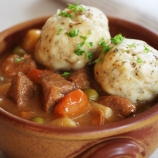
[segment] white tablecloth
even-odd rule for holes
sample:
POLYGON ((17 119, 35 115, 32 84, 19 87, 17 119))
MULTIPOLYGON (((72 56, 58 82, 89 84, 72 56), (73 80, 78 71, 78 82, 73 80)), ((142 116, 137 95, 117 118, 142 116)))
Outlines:
MULTIPOLYGON (((83 4, 88 5, 94 6, 100 8, 105 14, 129 20, 130 21, 135 22, 148 28, 154 32, 158 33, 158 0, 135 0, 131 1, 125 0, 91 0, 87 1, 83 0, 33 0, 0 0, 0 31, 2 31, 12 26, 21 22, 39 17, 49 15, 56 13, 57 8, 61 8, 62 9, 66 7, 68 2, 69 3, 74 3, 78 2, 83 4)), ((157 149, 150 158, 158 158, 158 151, 157 149)), ((0 153, 0 158, 4 157, 0 153)))

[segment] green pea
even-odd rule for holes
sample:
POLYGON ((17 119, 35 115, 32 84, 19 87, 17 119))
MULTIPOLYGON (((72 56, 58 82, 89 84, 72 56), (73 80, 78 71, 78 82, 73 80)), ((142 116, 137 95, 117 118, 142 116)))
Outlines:
POLYGON ((98 92, 94 89, 88 88, 89 89, 85 89, 84 91, 90 100, 96 101, 97 100, 99 96, 98 92))
POLYGON ((25 52, 20 46, 18 46, 14 48, 13 53, 14 54, 21 56, 22 56, 26 53, 25 52))
POLYGON ((34 117, 30 120, 36 123, 43 124, 45 121, 43 117, 37 116, 35 117, 34 117))

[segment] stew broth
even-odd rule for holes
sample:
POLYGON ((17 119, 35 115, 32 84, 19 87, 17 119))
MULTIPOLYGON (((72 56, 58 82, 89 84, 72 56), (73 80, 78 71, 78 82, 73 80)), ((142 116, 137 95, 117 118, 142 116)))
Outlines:
MULTIPOLYGON (((93 76, 93 65, 86 67, 87 68, 90 75, 90 85, 89 87, 75 88, 75 89, 70 91, 70 92, 75 90, 76 89, 81 89, 84 93, 86 89, 94 90, 96 91, 98 96, 97 99, 94 99, 88 98, 88 102, 86 110, 85 110, 80 114, 76 116, 60 116, 54 113, 54 110, 56 106, 60 103, 61 99, 65 97, 69 92, 64 95, 60 100, 56 101, 54 106, 53 106, 47 111, 44 110, 42 100, 43 94, 41 94, 41 87, 37 84, 35 84, 35 93, 34 97, 30 99, 23 104, 19 106, 17 106, 17 104, 14 99, 10 98, 7 94, 11 84, 12 80, 15 76, 15 75, 9 76, 11 75, 6 75, 2 69, 2 65, 6 60, 8 57, 14 53, 15 47, 14 50, 9 51, 9 52, 2 55, 1 56, 0 61, 1 65, 0 74, 0 107, 16 116, 20 117, 27 120, 33 121, 33 122, 46 124, 58 126, 67 126, 71 127, 84 126, 98 125, 102 125, 109 122, 121 120, 129 117, 133 117, 154 105, 156 101, 149 103, 146 105, 140 106, 142 105, 137 105, 137 110, 133 112, 127 116, 123 116, 118 113, 114 110, 99 103, 98 100, 99 100, 101 96, 107 96, 107 94, 103 92, 99 86, 96 82, 93 76), (42 120, 43 121, 39 121, 37 120, 42 120), (69 118, 69 120, 66 119, 69 118)), ((45 71, 47 67, 42 67, 44 66, 37 64, 35 60, 36 65, 36 69, 39 69, 45 71)), ((24 50, 25 54, 27 54, 31 56, 32 60, 34 60, 31 53, 24 50)), ((54 73, 58 74, 62 76, 63 72, 57 72, 51 71, 54 73)), ((62 77, 66 80, 69 80, 68 76, 66 76, 62 77)), ((19 55, 19 58, 23 59, 23 55, 19 55)), ((21 49, 24 49, 20 46, 23 44, 19 44, 21 49)), ((72 74, 75 72, 69 72, 68 73, 72 74)), ((28 73, 29 72, 25 73, 26 77, 28 73)), ((19 71, 21 71, 20 69, 19 67, 19 71)), ((87 93, 86 95, 89 97, 87 93)), ((15 62, 14 65, 16 64, 15 62)))

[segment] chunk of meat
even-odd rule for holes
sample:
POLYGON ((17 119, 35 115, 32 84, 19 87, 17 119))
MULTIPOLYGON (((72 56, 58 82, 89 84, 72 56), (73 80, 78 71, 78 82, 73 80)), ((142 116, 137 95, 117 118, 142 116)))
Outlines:
POLYGON ((35 92, 35 87, 32 81, 29 80, 22 72, 18 72, 14 77, 11 83, 11 85, 8 91, 7 92, 7 96, 13 100, 14 100, 18 107, 25 105, 26 102, 30 100, 34 96, 35 92))
POLYGON ((114 111, 120 115, 123 116, 127 116, 136 111, 136 105, 129 100, 125 98, 118 96, 113 95, 111 96, 104 96, 100 98, 99 103, 109 107, 114 111))
POLYGON ((89 79, 90 79, 89 75, 89 71, 85 68, 80 68, 82 69, 79 69, 72 73, 70 77, 69 76, 69 80, 75 83, 75 85, 76 89, 80 89, 83 90, 90 87, 90 83, 89 79))
POLYGON ((35 69, 36 67, 35 61, 32 59, 30 55, 26 54, 25 53, 23 57, 22 57, 16 54, 11 54, 13 55, 10 55, 3 61, 1 66, 2 72, 3 72, 5 76, 12 76, 16 75, 16 73, 20 71, 24 73, 25 74, 27 74, 28 71, 32 69, 35 69))
POLYGON ((52 108, 56 102, 57 102, 62 98, 69 92, 73 90, 74 90, 74 86, 75 86, 73 82, 68 81, 63 77, 60 74, 54 73, 50 71, 44 71, 41 76, 39 80, 39 83, 42 89, 43 101, 44 110, 48 112, 50 108, 52 108))

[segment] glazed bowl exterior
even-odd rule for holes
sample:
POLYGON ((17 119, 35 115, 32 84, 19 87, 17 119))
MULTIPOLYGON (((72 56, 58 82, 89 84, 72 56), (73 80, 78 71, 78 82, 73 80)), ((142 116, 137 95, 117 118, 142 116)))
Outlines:
MULTIPOLYGON (((121 157, 136 158, 148 158, 155 150, 158 146, 158 103, 155 106, 144 112, 134 117, 100 126, 70 128, 62 127, 56 127, 37 124, 17 117, 0 108, 0 149, 7 158, 69 158, 73 157, 80 158, 117 158, 121 157)), ((158 49, 158 35, 136 24, 123 20, 112 17, 108 17, 111 36, 121 33, 126 37, 144 40, 150 45, 157 49, 158 49)), ((22 39, 27 30, 31 28, 41 28, 48 17, 38 18, 15 26, 0 33, 0 55, 10 49, 15 47, 22 39)))

